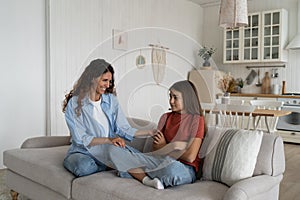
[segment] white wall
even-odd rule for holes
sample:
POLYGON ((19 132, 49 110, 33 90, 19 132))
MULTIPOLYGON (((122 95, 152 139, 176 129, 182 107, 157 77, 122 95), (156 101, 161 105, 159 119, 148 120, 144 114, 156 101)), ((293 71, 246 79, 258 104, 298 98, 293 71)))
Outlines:
MULTIPOLYGON (((198 48, 197 44, 202 36, 202 8, 195 4, 182 0, 113 0, 109 1, 99 0, 49 0, 50 14, 49 20, 50 35, 49 40, 50 56, 49 60, 51 68, 46 76, 46 62, 46 8, 49 1, 41 0, 0 0, 0 23, 1 27, 0 36, 0 55, 1 69, 0 82, 2 86, 1 92, 0 119, 0 168, 3 168, 3 151, 7 149, 18 148, 26 138, 45 135, 50 132, 54 135, 62 135, 67 134, 61 109, 61 103, 64 95, 71 87, 74 81, 78 76, 83 64, 88 60, 90 52, 100 43, 111 37, 112 29, 130 30, 143 27, 164 27, 175 33, 170 39, 167 35, 161 37, 154 37, 153 43, 164 42, 171 48, 167 60, 169 67, 168 71, 172 71, 171 76, 165 83, 164 91, 175 80, 185 78, 188 70, 197 62, 196 52, 198 48), (51 114, 47 114, 46 107, 46 101, 51 102, 51 114), (46 90, 50 87, 50 96, 46 100, 46 90), (47 79, 51 80, 51 86, 46 86, 47 79), (46 115, 50 126, 46 127, 46 115)), ((113 61, 119 68, 119 77, 123 69, 132 70, 133 60, 139 51, 133 51, 129 54, 113 61)), ((155 105, 153 109, 146 111, 142 116, 163 111, 155 105)), ((149 79, 151 72, 149 67, 141 71, 146 74, 149 79)), ((111 55, 120 55, 125 51, 115 50, 111 55)), ((142 52, 147 56, 147 62, 149 62, 149 48, 142 52)), ((165 98, 160 95, 161 100, 166 106, 165 98)), ((144 45, 151 41, 145 40, 141 43, 144 45)), ((133 110, 127 110, 127 114, 132 114, 133 110)), ((125 85, 133 83, 126 81, 125 85)), ((138 106, 142 107, 143 101, 138 106)), ((146 77, 138 77, 142 79, 146 77)))
POLYGON ((45 101, 46 103, 45 91, 46 87, 45 82, 45 48, 45 2, 42 0, 0 0, 0 67, 1 71, 0 76, 1 93, 0 108, 0 168, 3 168, 3 150, 20 147, 21 143, 27 138, 37 136, 45 135, 46 124, 45 123, 45 101))
MULTIPOLYGON (((217 47, 217 51, 213 58, 219 68, 225 71, 232 72, 236 79, 240 77, 245 79, 251 70, 245 68, 246 64, 228 64, 224 65, 222 60, 223 58, 223 29, 218 26, 218 22, 219 4, 214 4, 204 8, 204 14, 203 39, 203 43, 217 47)), ((260 12, 266 10, 271 10, 283 8, 288 11, 289 23, 289 28, 288 33, 289 37, 289 41, 291 41, 295 35, 297 31, 297 26, 298 22, 297 15, 297 0, 254 0, 250 0, 248 3, 248 13, 256 12, 260 12)), ((279 68, 279 74, 278 83, 285 79, 286 83, 286 92, 300 92, 300 80, 298 77, 300 73, 300 67, 299 69, 300 59, 300 50, 289 50, 288 61, 286 64, 286 68, 279 68)), ((254 92, 258 90, 257 89, 254 81, 251 86, 246 86, 246 91, 254 92)), ((263 76, 265 71, 270 71, 270 68, 262 69, 261 73, 263 76)))
POLYGON ((187 78, 187 72, 195 66, 198 62, 197 52, 199 48, 199 42, 202 36, 202 8, 198 5, 185 0, 89 0, 87 4, 85 0, 50 0, 50 46, 51 112, 51 135, 69 134, 60 108, 65 93, 69 91, 85 66, 95 57, 102 57, 112 63, 116 72, 117 91, 121 106, 127 115, 157 121, 160 114, 168 109, 167 90, 173 82, 187 78), (167 52, 167 67, 164 80, 160 85, 154 84, 151 65, 151 49, 147 46, 151 43, 164 45, 169 48, 167 52), (118 29, 126 32, 128 38, 126 50, 117 50, 112 48, 112 29, 118 29), (146 58, 146 67, 138 70, 134 63, 139 54, 143 54, 146 58))

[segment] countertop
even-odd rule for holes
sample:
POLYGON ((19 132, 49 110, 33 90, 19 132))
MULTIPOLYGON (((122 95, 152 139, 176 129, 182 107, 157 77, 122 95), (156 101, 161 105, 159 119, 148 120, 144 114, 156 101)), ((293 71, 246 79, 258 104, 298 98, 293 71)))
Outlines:
POLYGON ((300 99, 300 95, 286 95, 282 94, 284 95, 267 94, 260 94, 256 93, 258 94, 252 93, 231 93, 230 96, 243 97, 257 97, 272 98, 296 98, 300 99))

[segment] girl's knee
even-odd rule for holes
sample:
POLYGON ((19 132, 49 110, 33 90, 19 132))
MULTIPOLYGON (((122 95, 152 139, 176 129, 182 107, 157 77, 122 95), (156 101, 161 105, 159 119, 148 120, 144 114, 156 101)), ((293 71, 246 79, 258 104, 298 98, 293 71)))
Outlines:
POLYGON ((180 175, 173 175, 165 176, 161 178, 161 182, 167 187, 177 186, 179 185, 188 184, 193 182, 192 177, 188 176, 184 176, 179 174, 180 175))

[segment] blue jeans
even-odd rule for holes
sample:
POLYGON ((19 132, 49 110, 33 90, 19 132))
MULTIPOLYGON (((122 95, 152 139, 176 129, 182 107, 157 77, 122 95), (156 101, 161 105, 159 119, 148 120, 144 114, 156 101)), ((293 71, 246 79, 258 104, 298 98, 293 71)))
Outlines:
POLYGON ((105 171, 107 167, 105 165, 94 158, 92 156, 80 153, 74 153, 69 155, 64 159, 64 160, 63 164, 66 169, 72 173, 77 177, 79 177, 89 175, 97 172, 104 171, 105 171))
POLYGON ((90 153, 93 155, 86 155, 81 153, 77 153, 71 154, 65 158, 64 163, 65 168, 72 172, 75 176, 79 177, 106 170, 106 165, 118 170, 120 177, 132 178, 130 174, 127 171, 131 169, 140 167, 144 169, 147 175, 152 178, 159 178, 165 187, 191 183, 196 180, 196 174, 194 168, 190 166, 184 164, 168 156, 153 156, 150 154, 146 154, 142 153, 135 149, 129 146, 127 146, 124 148, 117 147, 113 145, 104 144, 102 145, 97 145, 90 149, 90 153))
POLYGON ((195 182, 196 178, 196 173, 193 167, 182 163, 180 161, 176 161, 161 169, 160 170, 148 172, 147 175, 153 179, 154 178, 159 178, 165 187, 171 186, 175 186, 179 185, 192 183, 195 182))
MULTIPOLYGON (((193 167, 188 165, 186 165, 178 161, 176 161, 171 163, 165 167, 159 170, 146 172, 147 175, 151 178, 158 178, 163 184, 166 187, 179 186, 177 185, 187 184, 195 182, 196 178, 196 173, 193 167)), ((127 172, 118 172, 118 175, 123 178, 134 178, 127 172)))
MULTIPOLYGON (((135 149, 127 146, 125 149, 117 148, 110 149, 110 152, 113 152, 114 158, 111 157, 111 160, 116 164, 120 162, 120 165, 126 165, 127 162, 132 163, 131 159, 134 158, 135 160, 138 159, 141 161, 146 160, 142 163, 146 163, 144 167, 142 167, 147 175, 152 178, 158 178, 162 182, 165 187, 174 186, 191 183, 195 182, 196 178, 196 173, 194 167, 184 164, 168 156, 159 156, 159 157, 141 153, 135 149), (123 155, 120 157, 115 155, 123 155)), ((128 172, 119 170, 118 175, 123 178, 133 178, 128 172)), ((116 168, 119 169, 121 168, 116 168)))

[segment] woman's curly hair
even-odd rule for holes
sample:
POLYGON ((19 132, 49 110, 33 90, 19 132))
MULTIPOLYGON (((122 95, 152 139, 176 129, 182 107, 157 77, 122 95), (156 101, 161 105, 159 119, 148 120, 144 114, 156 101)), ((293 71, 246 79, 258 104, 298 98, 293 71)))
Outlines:
POLYGON ((63 106, 62 111, 65 112, 66 110, 67 105, 70 99, 74 96, 78 96, 77 103, 78 106, 75 108, 75 112, 78 117, 81 113, 82 103, 82 99, 88 94, 90 90, 93 85, 93 80, 99 77, 103 74, 109 72, 112 74, 112 79, 109 88, 106 89, 105 93, 113 93, 114 91, 114 70, 112 66, 103 59, 98 59, 94 60, 87 66, 82 74, 78 80, 74 85, 72 90, 68 93, 65 96, 65 98, 63 102, 63 106))

